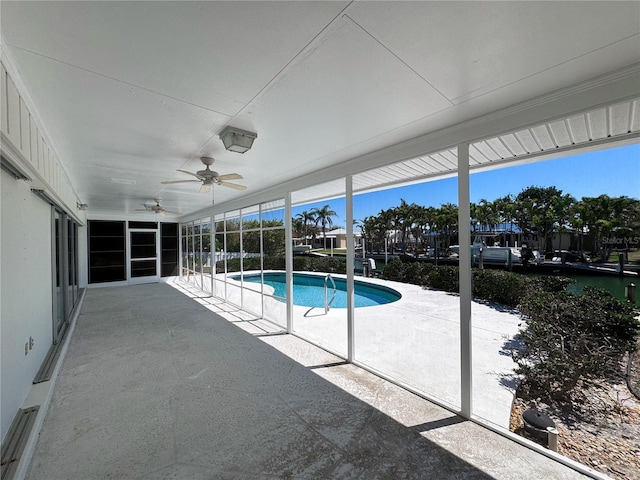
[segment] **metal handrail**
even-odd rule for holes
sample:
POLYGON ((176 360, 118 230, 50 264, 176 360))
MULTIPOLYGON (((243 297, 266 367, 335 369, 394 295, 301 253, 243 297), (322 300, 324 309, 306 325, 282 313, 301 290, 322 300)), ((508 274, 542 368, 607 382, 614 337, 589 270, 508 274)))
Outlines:
POLYGON ((328 313, 329 309, 337 294, 337 290, 336 285, 331 275, 332 274, 327 274, 324 280, 324 296, 325 310, 325 314, 328 313), (328 282, 330 279, 333 289, 333 293, 331 298, 328 302, 328 282))

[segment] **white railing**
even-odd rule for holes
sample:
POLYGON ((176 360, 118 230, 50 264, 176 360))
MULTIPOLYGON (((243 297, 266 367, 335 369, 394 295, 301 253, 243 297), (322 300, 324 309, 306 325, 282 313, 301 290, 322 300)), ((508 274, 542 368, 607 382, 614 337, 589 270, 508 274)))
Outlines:
POLYGON ((336 285, 331 275, 332 274, 327 274, 324 280, 324 296, 325 314, 328 313, 329 309, 337 294, 337 290, 336 285), (328 300, 328 284, 329 280, 331 282, 333 290, 332 296, 330 300, 328 300))

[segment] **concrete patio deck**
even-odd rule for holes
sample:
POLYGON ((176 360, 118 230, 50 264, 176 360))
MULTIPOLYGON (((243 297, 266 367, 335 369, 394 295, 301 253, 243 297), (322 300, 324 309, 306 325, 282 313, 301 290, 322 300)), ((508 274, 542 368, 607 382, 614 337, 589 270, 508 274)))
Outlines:
POLYGON ((291 335, 272 335, 273 327, 242 312, 187 287, 153 284, 88 290, 27 476, 35 480, 126 478, 141 479, 267 479, 271 478, 368 479, 575 479, 588 477, 431 403, 291 335))
MULTIPOLYGON (((461 394, 460 380, 460 301, 458 295, 423 288, 416 285, 374 278, 357 277, 357 281, 394 289, 403 295, 398 301, 376 306, 356 308, 354 313, 355 361, 430 396, 452 409, 459 410, 461 394)), ((473 389, 474 414, 498 427, 508 428, 516 384, 513 373, 516 365, 506 347, 513 343, 522 322, 520 315, 502 307, 474 301, 472 305, 473 389)), ((347 357, 347 312, 345 308, 331 308, 326 314, 323 308, 313 308, 293 305, 293 328, 295 333, 342 356, 347 357)), ((250 290, 260 291, 260 284, 246 282, 242 301, 240 297, 240 281, 229 280, 229 285, 238 285, 230 295, 232 302, 254 312, 260 312, 261 296, 248 294, 250 290)), ((284 304, 271 297, 265 297, 265 308, 276 314, 284 310, 284 304)), ((303 272, 305 276, 314 275, 324 279, 324 273, 303 272)), ((333 278, 346 278, 346 275, 332 274, 333 278)), ((281 326, 286 326, 283 313, 281 326)), ((273 288, 265 285, 265 292, 273 288)))

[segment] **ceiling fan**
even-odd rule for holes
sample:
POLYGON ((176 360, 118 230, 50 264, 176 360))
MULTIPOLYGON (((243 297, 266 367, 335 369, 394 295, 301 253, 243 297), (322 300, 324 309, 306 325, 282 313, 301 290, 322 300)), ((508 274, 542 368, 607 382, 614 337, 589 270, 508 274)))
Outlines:
POLYGON ((134 211, 143 212, 152 212, 161 216, 166 216, 167 214, 176 215, 180 215, 180 212, 169 211, 163 208, 160 204, 160 198, 156 198, 153 200, 157 203, 155 205, 151 205, 143 204, 144 209, 137 209, 134 211))
POLYGON ((192 179, 184 180, 163 181, 162 184, 170 184, 196 182, 201 182, 202 184, 199 191, 201 193, 205 193, 210 191, 212 185, 214 184, 230 188, 241 191, 246 190, 246 186, 228 182, 226 180, 233 180, 242 179, 243 177, 236 173, 221 175, 214 171, 210 170, 209 166, 213 164, 215 160, 211 157, 200 157, 200 159, 205 166, 205 169, 194 173, 184 170, 177 169, 177 171, 191 175, 197 178, 197 180, 192 179))

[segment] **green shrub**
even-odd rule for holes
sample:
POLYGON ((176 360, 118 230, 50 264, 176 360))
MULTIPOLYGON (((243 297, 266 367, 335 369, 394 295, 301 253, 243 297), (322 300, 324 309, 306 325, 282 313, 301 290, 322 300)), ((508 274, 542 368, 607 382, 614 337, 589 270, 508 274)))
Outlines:
POLYGON ((631 304, 617 299, 604 290, 586 286, 580 296, 562 291, 558 292, 538 291, 524 297, 518 307, 525 316, 526 323, 518 335, 523 347, 513 351, 513 357, 517 364, 516 373, 522 375, 521 388, 531 396, 542 397, 551 401, 570 401, 571 395, 578 385, 587 385, 590 381, 607 378, 619 371, 622 358, 627 351, 634 349, 640 329, 640 324, 635 317, 637 312, 631 304))
POLYGON ((529 277, 511 272, 501 270, 473 269, 472 274, 473 296, 478 299, 499 303, 513 308, 517 306, 522 297, 533 290, 535 288, 532 279, 529 277))
POLYGON ((570 284, 575 283, 575 280, 569 278, 558 276, 547 276, 532 277, 532 287, 543 291, 550 292, 555 292, 564 291, 570 284))
POLYGON ((296 271, 307 271, 311 270, 310 265, 309 267, 310 261, 310 257, 306 256, 294 256, 293 259, 293 270, 296 271))
POLYGON ((522 298, 531 293, 537 291, 556 292, 565 291, 567 286, 575 281, 564 277, 550 276, 534 277, 501 270, 473 269, 472 273, 473 283, 473 294, 475 298, 498 303, 514 308, 518 305, 522 298))
POLYGON ((293 271, 307 271, 333 273, 346 274, 346 259, 341 257, 317 257, 302 255, 293 257, 293 271))
POLYGON ((438 266, 429 271, 426 277, 426 281, 425 285, 432 288, 449 292, 459 292, 459 270, 457 266, 438 266))
POLYGON ((433 265, 422 262, 406 262, 396 259, 389 263, 385 268, 382 275, 383 279, 419 285, 426 285, 428 273, 435 268, 433 265))
POLYGON ((422 262, 408 263, 405 275, 406 282, 408 283, 425 286, 427 285, 428 277, 429 273, 436 268, 434 265, 428 263, 422 262))
POLYGON ((266 270, 286 270, 286 260, 284 256, 266 255, 268 256, 263 257, 263 268, 266 270))
POLYGON ((309 271, 320 272, 346 274, 346 259, 342 258, 334 257, 309 257, 310 262, 309 263, 309 271))
POLYGON ((261 268, 261 258, 259 257, 249 257, 243 259, 243 268, 245 271, 248 270, 260 270, 261 268))
MULTIPOLYGON (((534 291, 544 291, 553 292, 564 291, 573 280, 564 277, 548 276, 535 277, 518 274, 502 270, 484 269, 472 269, 472 285, 474 298, 498 303, 515 308, 523 297, 534 291)), ((397 259, 389 263, 384 269, 382 278, 388 280, 419 285, 449 292, 459 292, 459 270, 457 266, 436 266, 430 263, 415 261, 405 261, 397 259)))
MULTIPOLYGON (((227 272, 240 272, 240 258, 235 258, 233 259, 227 259, 227 272)), ((221 261, 216 263, 216 272, 224 272, 225 266, 223 261, 221 261)))
POLYGON ((394 259, 385 266, 382 276, 383 279, 394 281, 403 282, 405 277, 406 264, 398 259, 394 259))

